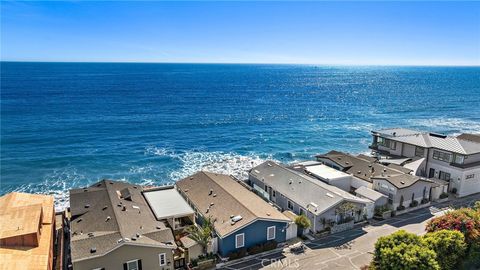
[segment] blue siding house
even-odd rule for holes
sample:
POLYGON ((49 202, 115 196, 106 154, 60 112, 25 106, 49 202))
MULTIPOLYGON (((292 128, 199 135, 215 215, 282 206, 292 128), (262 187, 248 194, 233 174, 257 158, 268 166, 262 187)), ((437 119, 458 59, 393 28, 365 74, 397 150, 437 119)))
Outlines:
POLYGON ((218 252, 222 257, 227 257, 233 252, 237 252, 242 249, 247 249, 271 241, 278 243, 287 241, 287 231, 292 224, 291 220, 251 191, 242 183, 231 176, 206 172, 199 172, 191 176, 177 182, 177 188, 196 212, 197 218, 197 222, 201 222, 204 218, 209 218, 212 220, 216 236, 218 252))

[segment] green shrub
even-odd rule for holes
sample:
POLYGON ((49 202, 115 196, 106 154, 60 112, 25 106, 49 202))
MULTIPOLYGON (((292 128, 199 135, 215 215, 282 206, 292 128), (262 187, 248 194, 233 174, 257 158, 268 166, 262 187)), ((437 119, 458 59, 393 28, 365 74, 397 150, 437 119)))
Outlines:
POLYGON ((479 211, 480 211, 480 201, 476 201, 473 207, 474 210, 479 211))
POLYGON ((295 224, 302 229, 307 229, 311 227, 311 222, 309 218, 303 214, 298 216, 295 219, 295 224))
POLYGON ((431 233, 427 233, 423 238, 424 244, 431 249, 437 254, 437 261, 441 267, 442 270, 449 270, 458 269, 458 266, 465 255, 465 253, 467 246, 465 240, 464 235, 458 231, 448 230, 441 230, 431 233))
POLYGON ((440 194, 439 198, 441 199, 448 198, 449 197, 448 193, 442 192, 444 193, 440 194))
POLYGON ((247 254, 247 250, 245 248, 241 248, 236 251, 232 251, 232 252, 228 254, 229 259, 232 260, 238 259, 243 257, 247 254))
POLYGON ((418 201, 417 200, 413 200, 412 202, 411 200, 410 207, 414 207, 418 206, 418 201))
POLYGON ((405 210, 405 206, 401 205, 400 204, 397 208, 397 211, 400 211, 405 210))
POLYGON ((429 202, 430 201, 426 198, 424 198, 421 200, 421 204, 425 204, 429 202))
POLYGON ((276 248, 278 244, 276 241, 272 240, 271 241, 267 241, 267 242, 263 244, 263 251, 267 251, 272 250, 276 248))
POLYGON ((401 230, 388 236, 380 237, 375 244, 374 258, 370 269, 394 270, 399 269, 439 270, 440 268, 436 259, 436 253, 432 250, 424 246, 420 237, 414 234, 401 230))
POLYGON ((250 255, 257 254, 263 252, 263 246, 261 245, 256 245, 254 246, 253 246, 247 249, 248 254, 250 255))

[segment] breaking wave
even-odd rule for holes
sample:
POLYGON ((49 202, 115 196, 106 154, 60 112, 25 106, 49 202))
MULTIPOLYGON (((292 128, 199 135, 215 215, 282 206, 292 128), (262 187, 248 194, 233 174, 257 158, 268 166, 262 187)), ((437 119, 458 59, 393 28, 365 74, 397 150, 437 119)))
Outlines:
POLYGON ((211 172, 233 175, 239 179, 246 179, 248 175, 248 170, 258 165, 267 160, 275 160, 272 155, 261 156, 253 153, 245 155, 241 155, 231 152, 213 151, 215 152, 194 151, 176 152, 170 149, 166 148, 148 147, 145 152, 148 155, 152 155, 170 158, 178 163, 175 170, 171 171, 168 175, 171 180, 176 181, 189 176, 198 171, 203 170, 211 172))
POLYGON ((480 121, 477 121, 459 118, 448 118, 440 117, 442 118, 422 119, 413 119, 409 120, 409 124, 415 126, 420 127, 426 130, 430 131, 430 130, 434 131, 443 132, 454 133, 450 135, 457 135, 461 133, 480 133, 480 121))

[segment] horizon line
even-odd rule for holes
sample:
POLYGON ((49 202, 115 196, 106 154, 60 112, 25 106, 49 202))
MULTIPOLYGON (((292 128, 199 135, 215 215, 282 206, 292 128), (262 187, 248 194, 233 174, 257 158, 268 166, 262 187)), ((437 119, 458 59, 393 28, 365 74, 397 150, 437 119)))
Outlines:
POLYGON ((480 67, 480 64, 475 64, 471 65, 467 64, 463 65, 464 64, 394 64, 396 63, 388 64, 360 63, 345 64, 335 63, 283 63, 275 62, 271 63, 267 62, 169 62, 165 62, 157 61, 159 62, 149 61, 56 61, 22 60, 0 60, 0 63, 45 63, 92 63, 92 64, 96 63, 101 64, 101 63, 108 64, 194 64, 231 65, 287 65, 310 66, 371 66, 394 67, 408 67, 406 66, 415 67, 480 67))

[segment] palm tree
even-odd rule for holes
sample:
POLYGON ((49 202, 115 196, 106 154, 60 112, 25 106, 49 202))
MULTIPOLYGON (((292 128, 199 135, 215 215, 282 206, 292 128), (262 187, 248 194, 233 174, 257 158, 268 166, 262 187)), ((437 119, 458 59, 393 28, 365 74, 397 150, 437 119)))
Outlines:
POLYGON ((202 246, 203 253, 206 254, 207 252, 207 247, 210 242, 212 238, 213 228, 213 224, 210 218, 206 218, 203 223, 202 226, 197 226, 193 225, 186 229, 189 234, 189 237, 195 241, 202 246))

